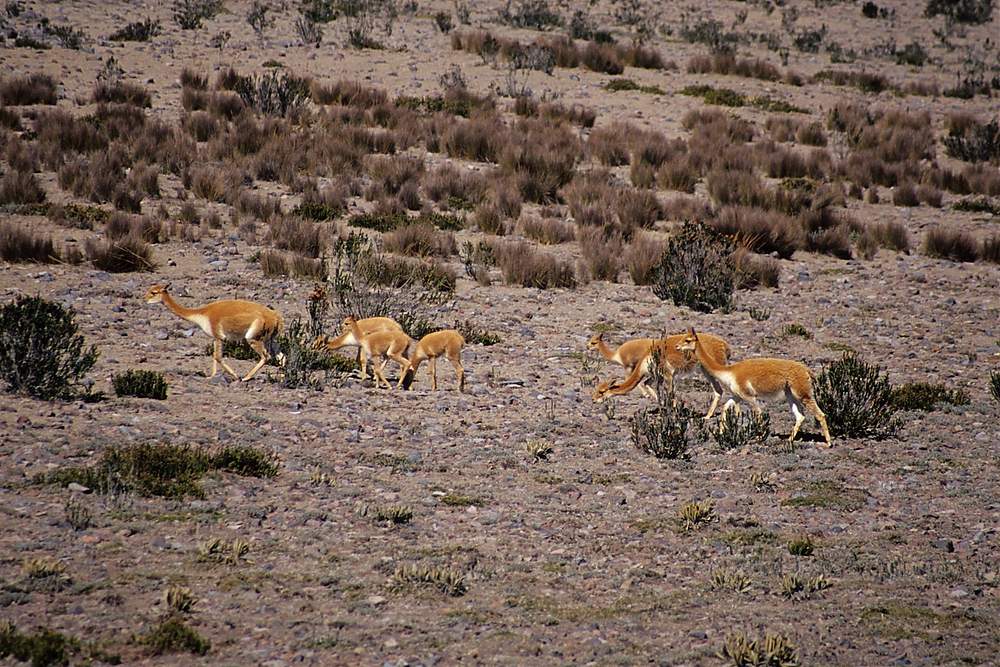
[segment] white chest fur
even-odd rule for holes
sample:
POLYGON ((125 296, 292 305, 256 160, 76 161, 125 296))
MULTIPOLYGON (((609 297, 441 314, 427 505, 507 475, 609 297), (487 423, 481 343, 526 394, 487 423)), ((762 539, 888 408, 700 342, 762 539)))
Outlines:
POLYGON ((210 318, 202 314, 198 314, 192 315, 187 319, 195 324, 210 336, 215 336, 215 332, 213 332, 210 318))

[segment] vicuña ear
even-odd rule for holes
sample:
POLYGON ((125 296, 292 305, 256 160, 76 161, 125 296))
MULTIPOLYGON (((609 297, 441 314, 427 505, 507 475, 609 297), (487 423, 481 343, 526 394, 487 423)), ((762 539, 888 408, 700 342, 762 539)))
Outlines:
POLYGON ((162 286, 162 290, 163 292, 167 292, 170 289, 171 285, 170 283, 167 283, 162 286))
POLYGON ((693 327, 689 325, 688 330, 689 335, 693 335, 692 336, 696 335, 693 327))

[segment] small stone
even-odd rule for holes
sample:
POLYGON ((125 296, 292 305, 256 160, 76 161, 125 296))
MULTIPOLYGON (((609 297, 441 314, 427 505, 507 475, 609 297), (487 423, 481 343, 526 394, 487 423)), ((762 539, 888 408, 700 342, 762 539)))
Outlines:
POLYGON ((369 596, 366 600, 367 603, 373 605, 378 605, 386 602, 386 598, 382 596, 378 595, 372 595, 374 596, 369 596))
POLYGON ((164 330, 158 330, 154 335, 155 340, 168 340, 169 336, 168 332, 164 330))
POLYGON ((67 487, 70 491, 74 492, 83 493, 89 493, 91 490, 87 487, 75 482, 71 482, 67 487))
POLYGON ((698 640, 707 640, 708 636, 706 632, 702 631, 693 631, 689 633, 690 638, 691 637, 698 640))

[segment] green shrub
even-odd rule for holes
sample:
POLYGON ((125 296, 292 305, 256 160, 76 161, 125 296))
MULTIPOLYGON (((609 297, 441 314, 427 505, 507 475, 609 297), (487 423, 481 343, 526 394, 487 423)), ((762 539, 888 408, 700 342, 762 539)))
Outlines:
POLYGON ((269 478, 277 475, 279 466, 276 457, 273 453, 252 446, 238 445, 226 445, 212 455, 210 463, 211 467, 215 469, 234 473, 242 476, 262 478, 269 478))
POLYGON ((799 663, 795 645, 782 635, 766 633, 763 638, 750 640, 744 633, 737 633, 727 636, 723 648, 717 655, 729 665, 736 667, 798 667, 799 663))
POLYGON ((971 402, 966 392, 960 389, 956 390, 948 389, 945 385, 921 382, 916 382, 897 386, 892 389, 892 402, 897 410, 912 410, 933 411, 937 403, 946 403, 956 406, 967 405, 971 402))
POLYGON ((0 658, 12 657, 21 662, 31 662, 32 667, 43 667, 67 665, 71 654, 79 653, 80 643, 73 638, 46 628, 40 628, 36 633, 29 635, 18 632, 15 625, 8 621, 0 622, 0 658))
POLYGON ((677 306, 685 306, 700 312, 711 312, 717 309, 727 310, 732 307, 736 276, 736 271, 732 261, 734 247, 731 241, 698 223, 686 222, 679 233, 668 240, 666 249, 655 271, 654 293, 661 299, 671 299, 677 306))
POLYGON ((989 213, 995 216, 1000 216, 1000 204, 986 197, 980 197, 976 198, 967 198, 959 200, 952 205, 952 210, 959 211, 981 213, 989 213))
POLYGON ((161 622, 142 638, 142 643, 150 647, 154 655, 161 655, 169 653, 175 653, 186 652, 198 655, 205 655, 211 648, 210 642, 202 637, 199 633, 189 626, 180 618, 176 616, 171 616, 161 622))
POLYGON ((932 17, 942 15, 951 21, 959 23, 978 24, 986 23, 992 21, 992 15, 994 0, 927 0, 925 8, 925 16, 932 17))
POLYGON ((952 157, 969 162, 986 162, 1000 160, 1000 121, 996 118, 985 124, 975 122, 960 130, 953 128, 947 136, 943 138, 946 153, 952 157))
POLYGON ((59 304, 36 297, 24 296, 0 308, 0 375, 9 391, 20 392, 45 400, 72 398, 75 392, 75 386, 94 365, 98 356, 95 346, 85 350, 83 336, 78 334, 74 311, 59 304))
POLYGON ((190 497, 201 498, 205 495, 198 481, 211 470, 223 470, 244 476, 271 477, 277 473, 277 463, 274 456, 251 446, 227 446, 215 453, 199 447, 184 445, 142 443, 133 445, 110 446, 104 450, 99 460, 92 466, 63 468, 37 477, 36 482, 65 486, 73 482, 80 484, 102 494, 111 494, 129 492, 148 497, 154 496, 175 499, 190 497))
POLYGON ((676 519, 678 529, 683 532, 689 532, 718 519, 711 501, 704 502, 690 502, 682 506, 678 512, 676 519))
POLYGON ((144 21, 134 22, 128 24, 110 35, 108 39, 111 41, 134 41, 145 42, 160 34, 161 30, 160 22, 147 18, 144 21))
POLYGON ((233 89, 239 95, 245 106, 256 110, 265 115, 284 116, 290 111, 297 109, 310 99, 310 85, 308 80, 283 71, 272 70, 257 75, 239 76, 233 89))
POLYGON ((718 105, 734 107, 741 107, 747 105, 747 98, 743 95, 732 90, 723 88, 718 89, 708 85, 689 85, 678 91, 683 95, 702 98, 706 104, 718 105))
POLYGON ((702 426, 703 420, 680 400, 675 400, 675 395, 668 389, 657 369, 659 362, 658 358, 654 363, 655 368, 651 374, 652 384, 656 389, 659 398, 655 406, 638 410, 630 420, 632 442, 639 450, 659 458, 672 459, 688 458, 688 448, 692 441, 703 437, 702 426))
POLYGON ((721 449, 725 451, 744 448, 752 444, 764 444, 771 433, 769 413, 763 412, 759 414, 752 411, 738 413, 734 410, 729 410, 724 413, 720 420, 718 430, 711 433, 721 449))
POLYGON ((418 565, 400 565, 394 571, 392 584, 393 588, 400 589, 409 586, 427 586, 435 588, 449 596, 456 597, 464 595, 468 589, 463 575, 459 572, 446 568, 430 567, 418 565))
POLYGON ((114 375, 112 380, 116 395, 120 397, 125 396, 163 400, 167 398, 168 385, 162 373, 144 370, 134 370, 130 369, 124 373, 114 375))
POLYGON ((641 85, 630 79, 624 78, 617 78, 609 80, 605 85, 605 89, 612 92, 625 91, 638 91, 643 93, 659 95, 665 95, 666 91, 655 85, 641 85))
POLYGON ((791 539, 787 544, 787 549, 791 555, 800 556, 810 556, 814 553, 815 547, 814 543, 808 535, 801 536, 791 539))
POLYGON ((463 321, 455 321, 453 328, 460 332, 467 343, 488 346, 496 345, 501 342, 502 338, 498 335, 476 326, 468 320, 463 321))
POLYGON ((292 215, 296 215, 310 220, 319 221, 326 221, 338 219, 344 213, 344 209, 338 206, 317 202, 302 202, 291 211, 292 215))
POLYGON ((995 401, 1000 402, 1000 372, 996 371, 991 371, 989 380, 990 392, 995 401))
POLYGON ((816 380, 814 390, 816 400, 826 415, 832 436, 882 439, 891 436, 898 430, 899 424, 895 416, 896 408, 891 384, 878 366, 866 364, 853 353, 846 353, 841 359, 825 367, 816 380))

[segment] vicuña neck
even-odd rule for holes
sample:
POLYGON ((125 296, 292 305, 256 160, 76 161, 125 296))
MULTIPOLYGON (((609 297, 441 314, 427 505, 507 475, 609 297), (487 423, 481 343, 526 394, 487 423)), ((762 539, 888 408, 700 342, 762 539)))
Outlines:
POLYGON ((603 339, 598 339, 597 344, 598 350, 602 356, 608 360, 612 360, 614 353, 611 349, 603 339))
POLYGON ((360 345, 362 337, 361 331, 357 321, 351 319, 348 323, 350 331, 353 335, 357 343, 360 345))
POLYGON ((726 366, 717 362, 711 355, 707 354, 702 344, 701 340, 696 338, 695 351, 696 357, 700 364, 708 371, 713 374, 722 371, 726 370, 726 366))
POLYGON ((186 308, 175 301, 169 293, 163 292, 163 302, 171 312, 184 319, 190 319, 191 316, 199 314, 200 309, 196 308, 192 309, 186 308))

